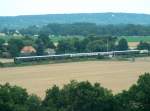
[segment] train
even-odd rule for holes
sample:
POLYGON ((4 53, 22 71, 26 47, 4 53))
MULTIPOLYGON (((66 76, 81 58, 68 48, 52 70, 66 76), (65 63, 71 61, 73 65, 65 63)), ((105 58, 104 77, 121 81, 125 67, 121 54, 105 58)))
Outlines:
POLYGON ((36 61, 47 60, 61 59, 70 58, 76 58, 85 57, 89 57, 104 56, 110 56, 114 57, 112 56, 125 55, 140 54, 144 54, 148 53, 148 50, 127 50, 123 51, 115 51, 103 52, 99 52, 83 53, 73 53, 63 54, 49 55, 35 56, 19 57, 15 57, 14 60, 15 63, 28 62, 36 61))

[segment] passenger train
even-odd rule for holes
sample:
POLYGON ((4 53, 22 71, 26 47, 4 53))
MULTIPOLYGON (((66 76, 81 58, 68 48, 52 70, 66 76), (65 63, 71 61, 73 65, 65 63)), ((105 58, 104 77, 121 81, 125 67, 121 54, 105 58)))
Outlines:
POLYGON ((68 54, 65 54, 51 55, 35 56, 19 57, 15 57, 14 60, 15 63, 26 62, 37 61, 44 60, 59 59, 71 58, 82 57, 88 57, 103 56, 110 56, 125 55, 139 54, 143 54, 148 53, 148 50, 127 50, 123 51, 117 51, 103 52, 99 52, 83 53, 78 53, 70 54, 72 53, 68 54))

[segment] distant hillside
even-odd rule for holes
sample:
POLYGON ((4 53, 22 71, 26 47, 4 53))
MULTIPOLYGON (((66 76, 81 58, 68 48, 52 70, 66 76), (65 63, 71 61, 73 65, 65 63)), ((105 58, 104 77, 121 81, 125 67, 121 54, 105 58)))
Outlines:
POLYGON ((38 26, 44 25, 50 23, 68 23, 83 22, 87 22, 99 24, 132 24, 136 24, 149 25, 150 23, 150 15, 142 14, 137 14, 131 13, 133 14, 127 13, 83 13, 79 14, 57 14, 41 15, 37 15, 21 16, 9 17, 11 16, 4 17, 0 17, 0 27, 16 28, 20 28, 25 27, 32 25, 40 25, 38 26))

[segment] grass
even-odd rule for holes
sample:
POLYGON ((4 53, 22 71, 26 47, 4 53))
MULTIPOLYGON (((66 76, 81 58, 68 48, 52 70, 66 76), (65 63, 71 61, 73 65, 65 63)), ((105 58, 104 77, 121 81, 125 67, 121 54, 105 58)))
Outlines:
POLYGON ((150 42, 150 36, 122 36, 119 38, 123 38, 127 39, 128 42, 138 42, 142 41, 146 42, 150 42))
POLYGON ((106 57, 102 59, 94 58, 89 58, 86 57, 82 58, 74 58, 66 59, 52 60, 43 60, 39 61, 25 62, 20 63, 16 64, 13 62, 1 63, 0 61, 0 68, 11 67, 17 67, 32 66, 37 65, 52 64, 64 63, 77 62, 92 61, 101 61, 99 60, 103 61, 106 60, 104 61, 111 60, 107 57, 106 57))

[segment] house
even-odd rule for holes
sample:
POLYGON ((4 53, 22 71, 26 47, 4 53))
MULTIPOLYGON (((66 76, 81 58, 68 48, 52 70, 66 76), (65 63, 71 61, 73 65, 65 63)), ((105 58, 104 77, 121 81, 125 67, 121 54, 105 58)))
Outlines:
POLYGON ((22 55, 20 56, 25 56, 34 55, 36 53, 36 49, 32 46, 24 46, 21 50, 20 54, 22 55))
POLYGON ((43 52, 47 55, 52 55, 56 54, 56 51, 54 49, 48 48, 43 52))

